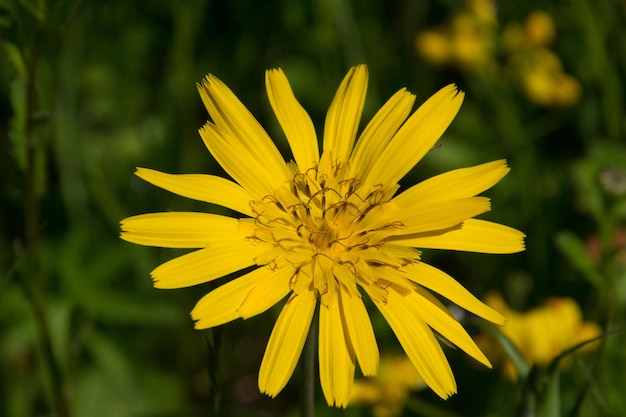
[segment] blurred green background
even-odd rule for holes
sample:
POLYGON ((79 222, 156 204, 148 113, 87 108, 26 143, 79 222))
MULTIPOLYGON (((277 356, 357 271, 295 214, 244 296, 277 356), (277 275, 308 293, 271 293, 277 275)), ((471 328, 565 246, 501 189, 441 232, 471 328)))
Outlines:
MULTIPOLYGON (((352 64, 367 63, 370 75, 364 124, 394 91, 406 86, 422 102, 446 84, 457 83, 466 93, 464 106, 440 143, 405 179, 405 185, 450 169, 506 158, 513 171, 489 193, 494 210, 486 217, 526 232, 527 252, 504 256, 435 252, 425 252, 425 259, 452 275, 479 297, 496 290, 519 312, 537 306, 551 296, 571 296, 581 306, 585 318, 610 331, 626 324, 626 4, 623 0, 495 1, 425 0, 359 1, 152 1, 0 0, 0 171, 2 192, 0 238, 0 416, 281 416, 298 414, 298 372, 277 400, 258 394, 255 377, 277 310, 210 331, 195 331, 188 312, 211 285, 172 291, 153 290, 149 271, 180 252, 134 246, 118 239, 120 219, 134 214, 171 210, 219 210, 159 190, 133 176, 136 165, 176 173, 222 173, 196 134, 207 117, 194 84, 210 71, 224 81, 249 108, 285 152, 287 146, 264 92, 264 69, 282 67, 296 95, 321 130, 326 110, 343 76, 352 64)), ((517 416, 532 402, 557 404, 565 416, 626 416, 623 376, 626 371, 626 336, 618 330, 566 370, 543 373, 518 383, 505 379, 499 370, 481 369, 461 354, 446 348, 459 384, 459 394, 444 402, 427 390, 413 393, 404 416, 517 416), (556 397, 548 388, 556 372, 563 372, 556 397)), ((372 315, 381 351, 400 350, 391 332, 381 318, 372 315)), ((369 416, 373 412, 367 405, 340 410, 327 408, 320 397, 317 415, 369 416)))

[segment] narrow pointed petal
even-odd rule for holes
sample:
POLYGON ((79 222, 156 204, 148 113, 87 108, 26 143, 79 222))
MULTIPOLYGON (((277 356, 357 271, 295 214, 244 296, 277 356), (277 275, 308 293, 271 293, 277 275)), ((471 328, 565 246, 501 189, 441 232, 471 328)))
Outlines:
POLYGON ((280 314, 274 327, 266 348, 259 372, 258 383, 261 392, 274 397, 284 388, 292 374, 302 351, 310 326, 316 303, 316 297, 314 291, 305 291, 298 294, 292 294, 280 314))
POLYGON ((406 298, 415 313, 419 314, 422 319, 432 328, 448 340, 478 361, 491 369, 491 364, 462 326, 437 299, 425 290, 419 287, 406 298))
POLYGON ((372 168, 368 176, 364 179, 365 183, 375 184, 379 183, 386 184, 395 184, 433 147, 455 117, 463 101, 464 93, 459 91, 453 84, 441 89, 420 106, 417 111, 413 114, 399 130, 372 168))
POLYGON ((404 89, 397 92, 384 104, 367 125, 356 144, 351 156, 351 162, 355 175, 359 178, 366 178, 375 162, 399 128, 409 115, 415 100, 415 96, 404 89))
POLYGON ((395 216, 396 221, 405 227, 398 229, 397 235, 406 235, 440 230, 450 228, 458 225, 464 221, 482 213, 489 211, 490 207, 490 202, 488 198, 484 197, 472 197, 454 200, 448 200, 403 208, 395 216))
POLYGON ((265 163, 259 161, 257 156, 254 152, 244 148, 242 144, 234 140, 225 132, 217 126, 211 123, 206 123, 199 131, 206 147, 223 169, 238 183, 247 191, 256 197, 271 194, 272 191, 282 185, 281 177, 272 175, 271 171, 268 171, 265 163))
POLYGON ((513 228, 496 223, 477 219, 468 219, 458 226, 433 233, 419 233, 412 235, 398 236, 391 239, 395 244, 399 245, 420 248, 439 249, 496 254, 507 254, 520 252, 525 249, 524 239, 525 234, 513 228))
POLYGON ((426 383, 436 394, 445 399, 456 392, 456 384, 448 362, 438 342, 431 331, 421 317, 415 313, 408 299, 393 291, 389 291, 386 303, 374 300, 375 304, 391 327, 407 355, 414 365, 426 383))
POLYGON ((407 278, 424 287, 443 296, 460 307, 484 319, 497 324, 503 324, 505 320, 503 316, 499 313, 480 301, 459 283, 447 274, 440 270, 427 264, 420 262, 415 262, 404 267, 407 278))
POLYGON ((255 264, 254 258, 269 248, 265 245, 254 245, 245 239, 233 240, 224 236, 221 242, 171 260, 154 269, 151 274, 154 280, 154 287, 166 289, 187 287, 211 281, 255 264))
POLYGON ((326 117, 324 128, 324 136, 323 149, 325 153, 332 151, 333 157, 340 161, 346 161, 352 150, 358 129, 367 91, 368 73, 365 65, 360 65, 350 69, 338 89, 329 107, 326 117))
POLYGON ((319 337, 319 358, 320 380, 323 393, 328 404, 340 407, 346 407, 350 397, 350 392, 354 378, 355 366, 355 355, 352 345, 348 346, 346 327, 341 312, 341 299, 327 306, 321 305, 320 310, 319 337))
POLYGON ((254 285, 273 272, 269 267, 260 267, 215 289, 200 299, 190 314, 195 322, 195 329, 204 329, 214 327, 231 321, 240 318, 238 309, 241 304, 254 285))
POLYGON ((255 118, 228 87, 216 77, 210 74, 197 86, 201 97, 214 123, 226 132, 226 136, 239 143, 260 163, 265 166, 267 171, 281 182, 289 179, 290 173, 280 153, 271 139, 255 118))
POLYGON ((293 267, 284 267, 273 271, 267 274, 254 285, 246 297, 242 302, 238 310, 240 316, 245 319, 255 316, 265 311, 274 305, 287 295, 290 290, 290 279, 294 273, 293 267))
POLYGON ((255 198, 239 185, 233 182, 218 176, 197 174, 169 174, 150 169, 142 168, 137 168, 135 175, 156 186, 184 197, 213 204, 216 204, 247 215, 252 216, 249 202, 255 198))
POLYGON ((349 339, 355 352, 361 370, 364 376, 373 376, 377 374, 379 363, 379 353, 372 325, 369 316, 361 298, 359 297, 352 297, 344 291, 340 291, 341 306, 346 326, 346 335, 349 339))
POLYGON ((316 132, 312 120, 308 114, 296 99, 285 75, 281 69, 266 70, 266 88, 269 100, 273 110, 286 136, 292 151, 295 160, 299 168, 300 172, 305 172, 309 169, 317 165, 319 161, 319 151, 316 132))
POLYGON ((152 213, 134 216, 121 220, 121 238, 127 241, 141 245, 174 248, 201 248, 222 243, 224 235, 238 236, 241 241, 246 237, 238 229, 238 219, 213 214, 190 212, 165 212, 161 213, 152 213))
POLYGON ((393 199, 395 203, 402 207, 408 207, 426 202, 457 199, 471 197, 475 196, 490 188, 501 180, 510 170, 507 166, 505 160, 499 160, 472 167, 459 169, 447 172, 428 179, 418 184, 411 187, 393 199))

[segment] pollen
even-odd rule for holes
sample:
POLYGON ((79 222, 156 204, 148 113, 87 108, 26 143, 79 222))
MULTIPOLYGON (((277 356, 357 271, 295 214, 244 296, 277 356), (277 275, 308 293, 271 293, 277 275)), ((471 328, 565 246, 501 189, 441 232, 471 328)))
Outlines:
POLYGON ((388 285, 379 279, 372 279, 358 273, 360 264, 379 267, 388 266, 368 253, 377 251, 395 231, 402 229, 403 224, 384 222, 393 210, 391 199, 397 187, 387 190, 380 184, 362 184, 359 178, 352 176, 347 165, 336 164, 328 173, 322 173, 317 166, 302 174, 293 166, 294 175, 288 185, 277 189, 274 193, 251 203, 256 228, 251 240, 269 243, 272 248, 255 260, 259 264, 271 264, 279 266, 286 262, 294 267, 296 271, 291 281, 291 289, 296 292, 300 284, 307 290, 311 284, 324 304, 329 301, 329 289, 339 285, 358 297, 357 284, 361 285, 365 282, 382 287, 388 285))

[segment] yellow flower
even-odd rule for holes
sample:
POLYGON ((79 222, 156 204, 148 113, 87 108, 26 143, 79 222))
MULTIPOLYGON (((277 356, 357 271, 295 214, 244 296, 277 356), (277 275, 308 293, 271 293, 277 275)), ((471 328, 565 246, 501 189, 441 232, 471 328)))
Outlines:
POLYGON ((577 79, 572 76, 565 73, 561 73, 554 79, 555 85, 553 99, 553 103, 557 106, 569 106, 577 103, 580 101, 582 93, 582 89, 580 84, 577 79))
POLYGON ((467 0, 466 3, 470 11, 476 16, 477 20, 485 24, 493 25, 497 24, 496 5, 494 0, 467 0))
POLYGON ((524 90, 529 99, 535 103, 546 107, 553 106, 567 106, 572 105, 579 101, 582 93, 580 85, 575 78, 563 72, 561 61, 555 53, 547 49, 540 47, 536 47, 529 50, 517 59, 521 82, 524 90))
POLYGON ((375 417, 394 417, 401 414, 411 390, 416 390, 423 387, 424 383, 413 364, 405 357, 399 356, 382 355, 380 361, 379 373, 375 378, 367 379, 363 378, 355 381, 350 400, 350 405, 359 405, 364 404, 373 406, 372 413, 375 417))
POLYGON ((582 90, 579 82, 572 76, 564 72, 562 63, 558 55, 547 47, 555 38, 556 34, 554 24, 550 15, 542 11, 533 11, 527 18, 523 26, 518 23, 511 23, 503 30, 503 46, 509 56, 508 61, 513 75, 519 82, 526 96, 535 104, 546 107, 561 107, 573 105, 580 101, 582 90))
POLYGON ((157 288, 179 288, 204 283, 250 267, 257 267, 211 291, 198 302, 191 314, 197 328, 204 329, 262 313, 286 297, 286 301, 271 334, 260 367, 258 382, 260 391, 274 397, 285 387, 295 367, 319 301, 319 366, 321 387, 328 403, 344 407, 348 403, 357 360, 364 375, 375 375, 379 366, 378 349, 363 297, 365 293, 385 318, 425 382, 443 399, 456 392, 455 379, 431 328, 485 365, 491 365, 466 332, 429 289, 491 322, 503 323, 502 316, 475 298, 449 275, 420 261, 419 247, 494 253, 511 253, 523 250, 523 233, 509 227, 472 218, 491 209, 488 198, 475 196, 494 185, 510 170, 503 160, 441 174, 398 193, 398 181, 432 148, 459 110, 464 94, 451 85, 440 90, 409 117, 415 97, 404 89, 394 94, 372 119, 355 142, 366 93, 368 74, 365 66, 352 67, 338 89, 326 116, 321 156, 313 122, 295 98, 285 75, 279 68, 265 73, 268 98, 290 145, 295 162, 286 163, 269 136, 236 96, 218 78, 209 74, 197 88, 212 119, 199 130, 207 149, 234 181, 210 175, 172 175, 140 167, 136 175, 151 183, 182 196, 223 206, 242 214, 236 217, 204 213, 165 212, 133 216, 122 221, 122 238, 138 244, 177 248, 201 248, 157 267, 152 273, 157 288))
POLYGON ((427 61, 436 65, 446 64, 451 58, 451 46, 448 38, 449 36, 437 30, 425 30, 416 36, 415 41, 415 46, 419 54, 427 61))
MULTIPOLYGON (((582 316, 579 306, 573 299, 553 297, 547 300, 545 304, 524 313, 517 312, 509 308, 501 296, 495 293, 489 293, 486 298, 487 304, 507 316, 507 320, 501 331, 517 346, 521 353, 529 364, 545 366, 565 350, 577 344, 601 335, 601 329, 595 322, 582 322, 582 316)), ((516 375, 513 365, 507 360, 504 365, 505 374, 513 379, 516 375)), ((588 344, 579 351, 588 350, 594 346, 588 344)))
POLYGON ((450 38, 450 46, 454 60, 462 67, 476 69, 485 68, 489 62, 493 59, 494 39, 492 31, 492 26, 478 20, 476 16, 470 13, 461 13, 454 16, 451 23, 450 38))
POLYGON ((495 36, 495 31, 497 24, 494 2, 490 0, 466 0, 466 10, 453 14, 447 23, 437 28, 420 32, 415 38, 415 47, 420 55, 427 61, 435 65, 450 64, 456 65, 466 70, 485 70, 494 62, 495 36))
POLYGON ((529 43, 533 45, 540 46, 548 45, 555 39, 555 29, 553 21, 550 15, 543 11, 537 10, 530 13, 527 18, 524 26, 526 34, 526 38, 529 43))

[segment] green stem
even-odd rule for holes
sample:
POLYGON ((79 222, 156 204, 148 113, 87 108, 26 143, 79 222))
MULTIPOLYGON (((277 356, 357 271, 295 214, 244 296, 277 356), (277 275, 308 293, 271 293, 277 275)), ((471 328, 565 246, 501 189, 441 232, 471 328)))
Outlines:
POLYGON ((24 270, 21 279, 24 291, 31 304, 37 331, 37 338, 42 352, 43 362, 50 379, 52 401, 58 417, 70 417, 70 412, 67 391, 60 365, 56 359, 52 345, 52 341, 47 320, 45 298, 46 289, 45 274, 40 268, 40 248, 42 228, 42 222, 40 214, 40 195, 38 187, 38 160, 45 148, 38 139, 34 123, 34 117, 38 108, 37 75, 40 54, 46 41, 44 28, 47 22, 47 10, 35 34, 31 51, 26 82, 26 108, 27 112, 26 127, 26 185, 24 205, 25 218, 24 223, 24 242, 26 242, 26 254, 30 261, 29 265, 33 266, 24 270))
POLYGON ((45 308, 42 295, 36 290, 36 294, 32 294, 32 307, 35 318, 39 343, 41 347, 45 365, 48 371, 55 408, 60 417, 70 417, 70 412, 67 391, 60 367, 55 357, 52 346, 52 342, 46 318, 45 308))
POLYGON ((302 417, 315 417, 315 378, 316 374, 315 369, 315 359, 317 348, 317 338, 318 334, 317 317, 314 315, 309 331, 306 343, 304 348, 303 363, 302 388, 302 417))

